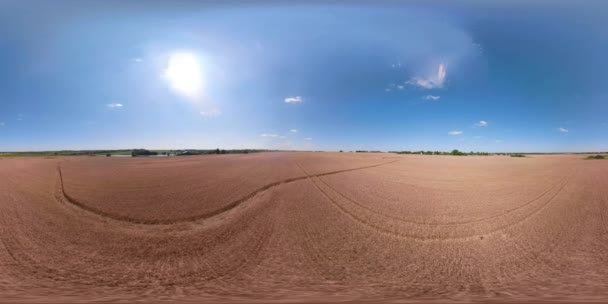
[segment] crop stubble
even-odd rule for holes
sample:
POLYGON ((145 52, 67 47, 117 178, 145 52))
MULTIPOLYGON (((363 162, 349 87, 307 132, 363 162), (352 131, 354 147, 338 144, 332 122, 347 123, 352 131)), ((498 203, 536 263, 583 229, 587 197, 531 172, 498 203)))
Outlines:
POLYGON ((552 300, 608 300, 608 162, 584 161, 573 155, 540 155, 519 159, 498 156, 468 157, 338 153, 276 153, 169 158, 0 158, 0 224, 0 301, 34 301, 133 300, 140 299, 245 301, 417 299, 552 300))

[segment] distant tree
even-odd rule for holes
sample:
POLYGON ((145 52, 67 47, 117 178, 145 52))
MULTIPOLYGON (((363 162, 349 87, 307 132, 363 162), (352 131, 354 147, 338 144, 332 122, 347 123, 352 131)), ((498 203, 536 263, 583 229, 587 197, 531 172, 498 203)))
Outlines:
POLYGON ((108 153, 107 152, 106 157, 110 157, 111 155, 112 154, 108 153))
POLYGON ((134 149, 131 153, 132 157, 143 156, 157 155, 158 153, 154 151, 150 151, 145 149, 134 149))
POLYGON ((215 152, 217 153, 215 154, 220 154, 220 150, 218 147, 215 152))
POLYGON ((341 153, 344 151, 342 150, 338 151, 341 153))
POLYGON ((453 155, 461 156, 466 154, 464 154, 464 153, 456 149, 455 149, 453 150, 452 150, 450 154, 453 155))

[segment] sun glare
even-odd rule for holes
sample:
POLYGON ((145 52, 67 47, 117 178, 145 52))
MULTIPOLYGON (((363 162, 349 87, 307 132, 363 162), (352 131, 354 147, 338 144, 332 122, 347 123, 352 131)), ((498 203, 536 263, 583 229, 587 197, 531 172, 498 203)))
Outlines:
POLYGON ((202 73, 200 63, 197 57, 191 53, 174 53, 169 58, 167 68, 164 75, 168 81, 172 89, 181 94, 187 97, 196 97, 200 95, 202 88, 202 73))

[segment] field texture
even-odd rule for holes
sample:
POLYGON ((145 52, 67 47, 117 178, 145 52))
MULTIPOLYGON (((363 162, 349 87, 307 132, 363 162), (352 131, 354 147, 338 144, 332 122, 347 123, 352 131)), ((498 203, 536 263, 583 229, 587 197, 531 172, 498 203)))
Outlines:
POLYGON ((112 158, 96 157, 0 158, 0 302, 134 301, 139 300, 250 302, 421 300, 504 301, 608 301, 608 162, 583 160, 581 155, 539 155, 523 158, 501 156, 473 157, 335 153, 274 153, 166 158, 112 158))

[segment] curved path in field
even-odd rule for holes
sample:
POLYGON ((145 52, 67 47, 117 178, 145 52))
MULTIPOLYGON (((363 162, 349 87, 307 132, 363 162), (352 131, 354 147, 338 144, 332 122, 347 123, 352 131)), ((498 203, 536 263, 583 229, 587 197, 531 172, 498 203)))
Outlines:
POLYGON ((534 156, 525 158, 493 157, 465 157, 338 153, 262 153, 258 154, 170 158, 0 158, 0 226, 0 302, 118 302, 133 301, 260 302, 402 301, 566 302, 603 302, 608 298, 608 161, 584 161, 580 155, 534 156))
POLYGON ((175 223, 196 221, 212 217, 228 211, 238 206, 264 191, 274 187, 312 177, 318 177, 364 169, 371 168, 396 162, 397 160, 393 160, 387 162, 366 166, 346 169, 320 173, 312 175, 305 175, 281 180, 264 185, 258 188, 246 195, 228 203, 219 208, 203 214, 199 214, 181 218, 167 219, 141 219, 118 214, 111 213, 92 207, 86 203, 69 195, 66 191, 64 185, 63 176, 60 165, 57 166, 57 170, 59 182, 59 194, 68 202, 83 209, 101 216, 116 220, 129 222, 139 224, 157 225, 162 224, 166 225, 175 223))

